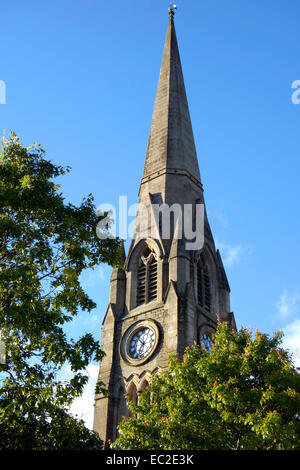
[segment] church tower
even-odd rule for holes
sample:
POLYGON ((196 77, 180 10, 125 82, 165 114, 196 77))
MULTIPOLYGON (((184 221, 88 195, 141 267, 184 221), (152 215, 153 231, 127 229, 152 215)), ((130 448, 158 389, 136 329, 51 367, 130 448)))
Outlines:
POLYGON ((102 327, 102 349, 106 354, 100 365, 99 381, 103 382, 108 390, 108 397, 97 393, 95 400, 94 429, 105 442, 109 439, 113 441, 117 436, 117 426, 124 416, 128 416, 126 397, 135 402, 148 384, 150 376, 168 367, 168 355, 175 352, 181 358, 185 348, 195 342, 200 343, 206 348, 210 348, 210 336, 216 329, 218 317, 235 328, 235 321, 230 309, 230 290, 220 254, 216 249, 206 214, 203 192, 177 41, 174 22, 174 11, 170 8, 169 21, 145 162, 139 193, 139 205, 134 234, 127 256, 124 255, 124 267, 113 271, 110 282, 110 299, 102 327), (191 243, 192 237, 187 235, 184 229, 189 223, 197 243, 191 243))

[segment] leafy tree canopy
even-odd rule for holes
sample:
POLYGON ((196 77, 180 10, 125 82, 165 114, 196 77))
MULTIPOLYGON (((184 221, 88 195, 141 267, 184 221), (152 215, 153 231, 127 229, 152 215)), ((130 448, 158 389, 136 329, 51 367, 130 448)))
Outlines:
POLYGON ((102 443, 97 436, 85 428, 83 423, 69 416, 67 410, 73 399, 81 394, 88 378, 83 371, 92 360, 100 361, 103 356, 99 343, 88 333, 76 340, 67 338, 63 325, 72 321, 79 311, 90 312, 96 306, 84 290, 80 282, 80 276, 83 271, 105 262, 115 266, 119 265, 121 253, 119 240, 107 239, 99 240, 96 235, 96 226, 100 219, 96 214, 92 195, 88 196, 78 207, 65 202, 55 179, 70 171, 69 167, 65 168, 55 165, 45 158, 45 151, 36 144, 26 149, 15 134, 11 134, 9 139, 3 139, 0 155, 0 331, 6 347, 7 369, 1 373, 0 392, 0 448, 14 449, 18 448, 37 449, 100 448, 102 443), (56 378, 57 371, 65 364, 70 365, 73 376, 69 382, 61 383, 56 378))
POLYGON ((116 449, 124 449, 181 450, 185 449, 234 450, 256 449, 264 450, 287 449, 300 449, 300 377, 294 367, 290 354, 282 348, 282 334, 278 331, 272 338, 257 331, 254 338, 251 331, 242 328, 239 332, 231 330, 226 323, 219 323, 217 331, 213 338, 214 346, 210 354, 197 345, 186 350, 182 362, 174 355, 170 356, 168 371, 154 377, 150 385, 142 395, 138 406, 131 403, 129 405, 135 416, 123 421, 119 427, 119 437, 112 446, 116 449))

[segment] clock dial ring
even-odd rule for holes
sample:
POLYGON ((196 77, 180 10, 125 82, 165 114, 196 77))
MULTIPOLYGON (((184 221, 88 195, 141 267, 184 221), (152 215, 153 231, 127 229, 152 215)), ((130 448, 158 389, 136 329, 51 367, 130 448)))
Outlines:
POLYGON ((213 352, 212 351, 213 345, 213 341, 211 335, 206 332, 202 333, 200 338, 201 344, 202 347, 209 353, 213 352))
POLYGON ((138 322, 131 326, 125 333, 121 342, 121 355, 125 361, 133 365, 139 365, 150 360, 157 347, 159 339, 159 330, 157 324, 152 320, 147 320, 138 322))
POLYGON ((154 345, 155 341, 155 333, 153 329, 147 327, 143 327, 138 331, 137 331, 131 339, 129 345, 129 352, 130 356, 134 359, 141 359, 147 356, 151 351, 154 345))

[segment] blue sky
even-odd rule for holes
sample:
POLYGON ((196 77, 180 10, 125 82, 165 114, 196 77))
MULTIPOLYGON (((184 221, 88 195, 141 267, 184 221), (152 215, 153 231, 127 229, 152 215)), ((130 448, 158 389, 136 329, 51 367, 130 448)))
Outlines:
MULTIPOLYGON (((247 0, 242 2, 238 0, 177 0, 178 10, 175 21, 191 115, 210 223, 217 243, 222 253, 232 291, 232 306, 239 328, 242 324, 271 334, 277 328, 286 330, 288 345, 295 347, 300 344, 300 255, 299 184, 300 162, 299 156, 300 106, 292 103, 292 82, 300 78, 299 41, 300 37, 299 20, 300 7, 298 0, 247 0)), ((0 105, 0 130, 14 130, 26 145, 36 141, 42 144, 47 151, 47 157, 57 163, 72 166, 72 172, 60 181, 67 200, 77 204, 86 194, 93 193, 97 205, 104 202, 117 205, 119 195, 127 195, 129 205, 136 202, 144 160, 168 19, 168 0, 126 0, 122 2, 105 2, 101 0, 15 0, 1 4, 1 55, 0 78, 6 85, 6 105, 0 105)), ((89 316, 81 315, 70 328, 71 335, 90 330, 100 335, 100 324, 108 302, 110 269, 104 266, 83 276, 83 282, 99 308, 89 316)))

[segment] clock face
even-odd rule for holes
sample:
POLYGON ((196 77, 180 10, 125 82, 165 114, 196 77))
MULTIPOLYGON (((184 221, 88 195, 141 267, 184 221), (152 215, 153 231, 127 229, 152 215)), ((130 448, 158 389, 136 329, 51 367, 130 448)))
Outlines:
POLYGON ((131 339, 129 345, 129 354, 131 358, 136 359, 141 359, 147 356, 152 350, 155 343, 155 333, 151 328, 144 327, 135 333, 131 339))
POLYGON ((213 352, 212 351, 213 343, 211 336, 206 333, 203 333, 201 336, 201 344, 205 350, 209 353, 213 352))

